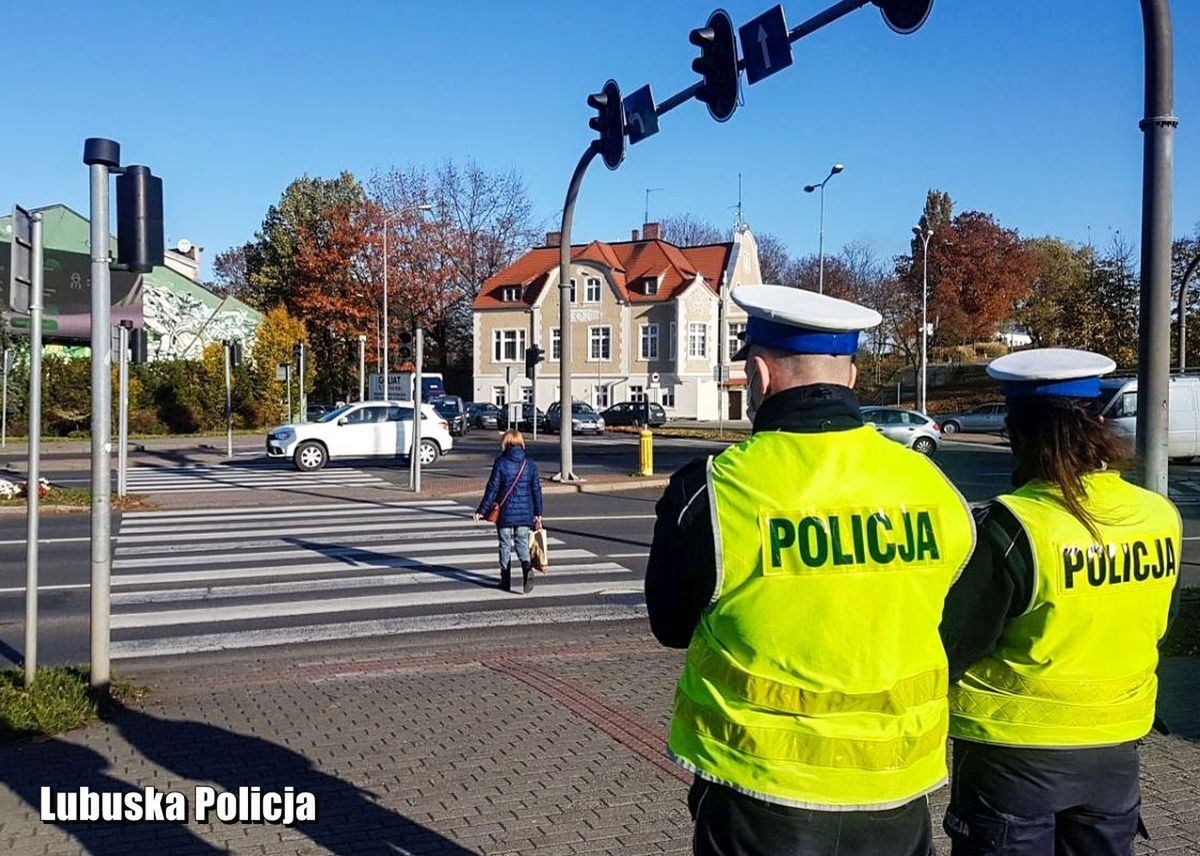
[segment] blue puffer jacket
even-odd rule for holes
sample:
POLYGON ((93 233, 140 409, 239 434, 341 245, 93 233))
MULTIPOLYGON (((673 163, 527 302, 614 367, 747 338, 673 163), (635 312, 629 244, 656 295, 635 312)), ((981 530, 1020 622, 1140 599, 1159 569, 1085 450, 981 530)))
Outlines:
POLYGON ((542 517, 543 506, 539 472, 535 463, 526 457, 526 451, 518 446, 513 446, 496 458, 481 502, 477 510, 483 516, 494 504, 504 498, 517 476, 523 462, 525 468, 517 485, 502 508, 498 527, 533 526, 535 517, 542 517))

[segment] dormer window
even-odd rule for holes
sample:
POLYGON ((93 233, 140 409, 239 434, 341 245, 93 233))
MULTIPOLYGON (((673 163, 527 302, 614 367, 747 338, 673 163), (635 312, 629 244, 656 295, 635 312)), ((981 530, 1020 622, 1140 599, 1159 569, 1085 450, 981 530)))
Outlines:
POLYGON ((503 287, 500 292, 500 300, 503 302, 519 302, 521 298, 521 288, 518 286, 503 287))
POLYGON ((645 295, 652 296, 658 294, 659 282, 658 277, 643 277, 640 281, 640 292, 645 295))

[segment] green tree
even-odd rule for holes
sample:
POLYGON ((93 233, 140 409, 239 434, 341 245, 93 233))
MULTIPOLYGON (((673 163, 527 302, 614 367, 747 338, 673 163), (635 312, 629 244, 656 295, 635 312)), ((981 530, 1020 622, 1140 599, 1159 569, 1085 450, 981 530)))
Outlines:
POLYGON ((1025 241, 1025 247, 1034 262, 1035 275, 1028 296, 1018 304, 1016 316, 1018 323, 1025 327, 1036 347, 1055 347, 1064 339, 1064 331, 1074 323, 1064 310, 1064 306, 1083 297, 1082 292, 1089 287, 1089 270, 1091 266, 1091 251, 1087 248, 1075 247, 1056 237, 1046 236, 1025 241))

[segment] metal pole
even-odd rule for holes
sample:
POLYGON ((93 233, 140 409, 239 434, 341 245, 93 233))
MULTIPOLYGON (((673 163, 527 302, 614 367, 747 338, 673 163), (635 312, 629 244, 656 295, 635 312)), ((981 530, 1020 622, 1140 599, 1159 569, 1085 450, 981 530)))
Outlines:
POLYGON ((307 395, 305 387, 306 379, 306 356, 307 348, 304 342, 300 342, 300 348, 298 366, 298 397, 299 411, 297 415, 299 423, 307 420, 307 395))
POLYGON ((1139 326, 1138 404, 1136 442, 1142 486, 1167 495, 1168 400, 1170 376, 1170 315, 1172 190, 1173 172, 1173 133, 1179 121, 1173 112, 1173 46, 1169 0, 1141 0, 1145 37, 1145 116, 1139 125, 1144 134, 1143 199, 1141 249, 1141 280, 1139 326))
POLYGON ((286 367, 285 381, 287 402, 287 421, 292 422, 295 414, 292 409, 292 396, 291 392, 292 380, 292 368, 290 362, 286 367))
POLYGON ((1200 253, 1198 253, 1185 270, 1180 285, 1178 304, 1179 332, 1179 370, 1182 375, 1186 370, 1186 316, 1187 312, 1186 301, 1187 287, 1191 277, 1200 264, 1200 253))
POLYGON ((110 459, 111 433, 111 299, 109 238, 109 168, 101 162, 90 164, 91 329, 91 536, 90 683, 92 690, 102 695, 108 695, 110 680, 110 656, 111 482, 110 459))
POLYGON ((359 346, 359 401, 365 401, 365 385, 366 381, 365 368, 365 350, 366 336, 361 334, 358 338, 359 346))
POLYGON ((128 401, 128 382, 129 329, 123 322, 118 329, 118 442, 117 492, 119 497, 125 497, 127 492, 128 401))
POLYGON ((0 448, 6 448, 7 442, 7 419, 8 397, 8 383, 10 367, 11 350, 7 347, 3 349, 3 380, 2 403, 0 403, 0 448))
POLYGON ((823 281, 824 267, 823 244, 824 195, 825 187, 827 179, 820 184, 820 204, 819 227, 819 293, 823 295, 823 281))
POLYGON ((225 389, 225 410, 227 433, 227 457, 233 458, 232 431, 232 405, 231 386, 232 382, 231 373, 231 344, 230 340, 223 341, 225 389))
POLYGON ((577 165, 569 183, 562 215, 559 261, 560 333, 560 393, 559 397, 560 415, 560 470, 554 477, 555 481, 574 482, 579 480, 573 471, 572 422, 572 364, 570 285, 569 281, 571 230, 573 215, 578 193, 585 172, 598 151, 597 144, 594 140, 585 151, 577 165))
POLYGON ((414 407, 413 430, 413 441, 410 451, 410 489, 417 493, 421 492, 421 471, 420 454, 423 392, 422 388, 423 338, 423 331, 421 326, 418 322, 415 329, 415 370, 413 374, 413 382, 414 386, 412 399, 414 407))
POLYGON ((42 230, 42 215, 35 213, 32 217, 32 265, 30 307, 30 367, 28 412, 28 454, 27 475, 29 487, 27 491, 27 551, 25 641, 25 684, 28 688, 35 679, 37 666, 40 481, 40 452, 41 406, 43 265, 42 230))
POLYGON ((917 410, 925 414, 927 407, 927 371, 928 355, 927 340, 928 334, 927 311, 928 285, 928 266, 927 262, 929 237, 922 235, 923 245, 923 281, 922 304, 921 351, 921 372, 918 398, 919 398, 917 410))
POLYGON ((389 319, 388 311, 389 307, 388 250, 388 233, 390 229, 391 217, 384 219, 383 251, 384 263, 384 274, 382 320, 382 341, 383 357, 382 364, 384 397, 386 401, 391 399, 389 378, 390 372, 389 319))

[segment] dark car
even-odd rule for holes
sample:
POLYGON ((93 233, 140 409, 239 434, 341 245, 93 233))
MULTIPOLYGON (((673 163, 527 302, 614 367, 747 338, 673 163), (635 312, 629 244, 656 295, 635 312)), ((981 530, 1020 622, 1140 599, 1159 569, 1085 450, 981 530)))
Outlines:
POLYGON ((472 426, 477 428, 498 430, 501 426, 504 415, 500 407, 494 404, 485 402, 471 402, 466 405, 469 419, 472 426))
POLYGON ((449 431, 452 436, 462 436, 469 432, 471 426, 467 411, 463 401, 459 396, 451 395, 441 395, 431 399, 429 403, 433 405, 438 414, 446 421, 449 427, 449 431))
POLYGON ((1002 433, 1005 428, 1005 420, 1007 413, 1007 405, 1001 401, 976 407, 962 413, 948 415, 941 418, 941 431, 948 436, 960 432, 1002 433))
POLYGON ((546 424, 546 415, 541 409, 536 409, 536 417, 534 416, 535 408, 530 404, 523 404, 521 408, 521 414, 519 420, 516 424, 517 429, 523 431, 531 431, 533 428, 533 419, 536 418, 537 429, 544 432, 546 424))
POLYGON ((624 426, 647 425, 651 427, 656 427, 665 424, 668 419, 664 409, 660 404, 649 402, 623 402, 615 405, 601 412, 601 416, 607 426, 624 426))
MULTIPOLYGON (((572 405, 572 432, 580 434, 590 432, 597 434, 603 434, 605 427, 605 419, 588 404, 580 401, 574 401, 572 405)), ((545 424, 547 432, 559 432, 561 425, 561 408, 559 402, 555 402, 547 409, 545 424)))

